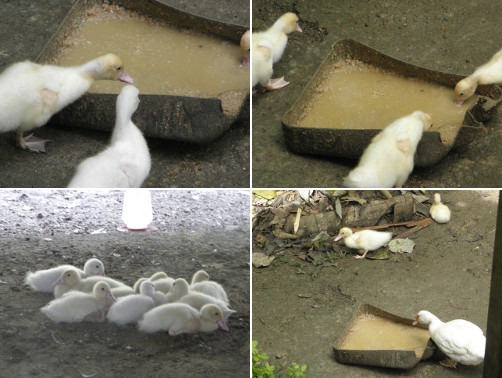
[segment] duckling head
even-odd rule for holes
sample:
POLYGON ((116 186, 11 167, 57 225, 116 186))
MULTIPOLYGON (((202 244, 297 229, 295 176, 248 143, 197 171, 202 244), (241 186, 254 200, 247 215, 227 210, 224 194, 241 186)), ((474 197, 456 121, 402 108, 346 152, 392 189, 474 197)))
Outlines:
POLYGON ((60 276, 57 281, 56 281, 52 284, 53 286, 64 285, 72 286, 76 284, 80 279, 80 275, 78 271, 74 269, 66 269, 60 276))
POLYGON ((104 299, 111 304, 112 303, 117 301, 117 300, 113 295, 110 289, 110 286, 104 281, 99 281, 94 285, 93 289, 93 293, 96 297, 100 299, 104 299))
POLYGON ((341 238, 345 238, 351 236, 353 233, 351 229, 347 227, 345 227, 340 230, 338 235, 335 239, 335 241, 337 241, 341 239, 341 238))
POLYGON ((96 79, 107 80, 119 80, 131 84, 133 83, 133 79, 128 75, 120 58, 114 54, 110 53, 99 57, 96 60, 98 64, 96 79))
POLYGON ((455 89, 455 103, 457 106, 461 106, 465 100, 471 97, 474 93, 477 87, 477 82, 470 77, 466 77, 457 83, 455 89))
POLYGON ((215 322, 219 325, 219 327, 227 331, 229 331, 228 327, 225 322, 223 314, 221 310, 218 305, 212 304, 206 304, 206 305, 202 307, 200 311, 201 317, 202 318, 208 319, 215 322))
POLYGON ((240 42, 240 46, 243 57, 242 64, 243 67, 249 67, 250 65, 250 50, 251 36, 251 32, 252 31, 248 30, 242 35, 240 42))

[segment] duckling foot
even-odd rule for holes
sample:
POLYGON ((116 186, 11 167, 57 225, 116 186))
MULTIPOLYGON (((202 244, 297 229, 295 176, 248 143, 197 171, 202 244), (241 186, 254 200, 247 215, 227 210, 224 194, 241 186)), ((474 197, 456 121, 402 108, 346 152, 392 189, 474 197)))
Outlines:
POLYGON ((34 137, 33 134, 28 135, 30 136, 25 137, 18 133, 17 144, 21 149, 39 153, 41 152, 46 153, 45 146, 46 143, 50 141, 51 140, 44 140, 34 137))
POLYGON ((362 256, 356 255, 355 258, 358 259, 365 259, 365 257, 368 252, 368 250, 365 250, 362 256))
POLYGON ((280 89, 290 84, 290 82, 285 81, 283 76, 282 78, 272 79, 268 80, 267 83, 266 83, 262 85, 265 89, 270 91, 280 89))
POLYGON ((84 319, 84 320, 94 322, 103 322, 105 318, 105 311, 103 310, 98 310, 98 311, 88 314, 84 319))
POLYGON ((195 331, 190 329, 181 329, 176 331, 170 330, 168 332, 170 336, 176 336, 181 334, 186 333, 192 334, 196 332, 195 331))
POLYGON ((457 362, 452 359, 448 358, 447 358, 444 360, 439 362, 441 365, 450 368, 456 368, 457 362))

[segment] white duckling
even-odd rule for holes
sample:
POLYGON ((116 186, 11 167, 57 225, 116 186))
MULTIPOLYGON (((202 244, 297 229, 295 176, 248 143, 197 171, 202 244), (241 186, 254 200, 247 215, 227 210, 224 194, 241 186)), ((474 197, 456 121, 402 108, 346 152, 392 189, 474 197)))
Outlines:
POLYGON ((107 308, 116 300, 111 293, 110 288, 106 282, 99 282, 94 286, 92 294, 79 292, 71 292, 66 294, 60 298, 55 299, 40 310, 55 322, 79 322, 84 320, 99 321, 103 321, 107 308))
POLYGON ((298 16, 293 13, 289 12, 284 14, 268 29, 266 31, 253 33, 252 38, 254 43, 258 44, 265 39, 271 43, 271 54, 273 63, 279 61, 283 54, 288 41, 288 35, 294 31, 303 32, 298 22, 299 22, 298 16))
POLYGON ((455 89, 455 104, 460 107, 463 103, 463 102, 472 96, 476 90, 478 84, 498 84, 502 83, 502 50, 499 50, 488 62, 479 67, 470 75, 457 83, 455 89))
POLYGON ((29 285, 34 290, 40 292, 52 293, 54 289, 53 283, 57 280, 64 271, 68 269, 74 269, 78 271, 81 277, 86 277, 95 275, 104 276, 105 272, 103 264, 99 259, 93 258, 86 261, 83 271, 71 265, 62 265, 52 268, 44 270, 41 270, 34 272, 29 271, 26 275, 25 279, 25 283, 29 285))
POLYGON ((181 278, 175 279, 170 290, 167 296, 169 303, 175 302, 190 292, 190 287, 188 283, 185 279, 181 278))
POLYGON ((0 75, 0 93, 2 100, 0 104, 0 132, 17 131, 17 144, 21 148, 37 152, 45 152, 45 141, 31 136, 23 137, 24 132, 44 125, 54 114, 86 93, 95 80, 119 80, 132 83, 131 77, 127 74, 119 57, 113 54, 106 54, 80 66, 70 67, 61 67, 50 65, 41 65, 28 61, 17 63, 10 66, 0 75))
POLYGON ((221 285, 214 281, 201 281, 203 282, 198 282, 191 285, 190 290, 200 292, 212 296, 221 300, 228 305, 229 303, 227 295, 224 289, 221 285))
POLYGON ((222 311, 225 320, 227 320, 230 315, 236 311, 229 308, 227 303, 222 300, 212 296, 201 293, 201 292, 192 291, 179 299, 176 303, 185 303, 193 307, 199 311, 204 305, 209 304, 216 304, 222 311))
POLYGON ((199 312, 189 305, 182 303, 171 303, 156 307, 144 314, 143 319, 138 323, 140 331, 151 333, 159 331, 168 331, 170 336, 175 336, 184 333, 209 332, 216 330, 218 326, 227 331, 229 331, 220 308, 216 305, 212 304, 205 305, 199 312))
POLYGON ((356 256, 356 258, 364 259, 368 251, 372 251, 377 249, 383 246, 389 242, 392 238, 392 232, 380 232, 372 230, 364 230, 353 233, 351 229, 347 227, 343 227, 339 232, 338 236, 333 240, 337 241, 343 238, 344 242, 347 247, 364 251, 363 256, 356 256))
POLYGON ((98 187, 102 188, 117 187, 125 188, 134 187, 140 187, 150 171, 151 161, 147 143, 141 132, 131 120, 132 115, 137 109, 139 102, 139 90, 131 85, 126 85, 121 91, 117 99, 117 114, 115 126, 109 147, 100 153, 83 161, 78 167, 75 175, 71 181, 68 187, 98 187))
POLYGON ((107 320, 117 324, 123 325, 136 322, 148 311, 153 308, 156 304, 152 296, 154 292, 152 283, 149 281, 144 281, 140 286, 140 294, 129 295, 123 298, 119 298, 116 302, 112 304, 107 314, 107 320))
POLYGON ((248 30, 242 35, 240 42, 240 47, 242 54, 243 57, 242 64, 243 67, 249 67, 250 65, 250 54, 251 36, 251 32, 252 31, 248 30))
POLYGON ((458 362, 465 365, 477 365, 483 362, 485 353, 486 339, 481 329, 473 323, 460 319, 453 320, 449 322, 445 323, 428 311, 420 311, 416 317, 414 325, 418 322, 422 324, 428 324, 431 339, 433 340, 440 350, 444 352, 452 361, 441 362, 442 366, 455 367, 458 362))
POLYGON ((70 291, 80 291, 88 293, 92 291, 96 283, 103 281, 107 283, 112 288, 127 286, 121 282, 108 277, 96 276, 92 276, 82 279, 77 270, 71 268, 64 271, 58 279, 53 283, 54 289, 54 294, 55 298, 59 298, 64 294, 70 291))
POLYGON ((451 213, 450 212, 449 208, 445 205, 441 203, 441 198, 439 193, 435 193, 434 198, 434 203, 430 208, 430 214, 433 219, 438 223, 445 223, 449 222, 451 213))
POLYGON ((202 270, 200 270, 193 274, 191 282, 191 286, 197 283, 209 280, 209 275, 206 271, 202 270))
POLYGON ((414 166, 414 156, 419 142, 422 137, 423 131, 428 130, 432 125, 430 116, 422 111, 416 111, 410 115, 406 116, 395 121, 389 125, 373 138, 371 142, 365 150, 361 158, 357 167, 351 171, 344 181, 345 186, 351 188, 388 188, 396 186, 402 186, 406 181, 414 166))
POLYGON ((114 287, 116 288, 111 288, 111 291, 115 298, 118 298, 127 296, 137 294, 136 290, 134 288, 124 285, 125 286, 114 287))

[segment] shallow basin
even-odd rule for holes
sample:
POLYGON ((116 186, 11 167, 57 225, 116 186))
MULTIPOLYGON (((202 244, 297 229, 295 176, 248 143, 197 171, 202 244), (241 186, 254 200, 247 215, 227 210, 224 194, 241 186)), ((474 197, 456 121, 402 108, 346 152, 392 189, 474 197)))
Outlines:
MULTIPOLYGON (((229 128, 249 108, 249 70, 240 66, 240 53, 238 42, 246 29, 242 26, 223 23, 187 13, 156 0, 146 1, 114 0, 106 3, 98 0, 84 0, 76 3, 54 36, 38 57, 37 62, 69 66, 83 63, 107 52, 113 52, 120 56, 128 72, 135 80, 135 84, 140 90, 140 104, 132 119, 146 136, 201 143, 209 142, 217 138, 229 128), (218 70, 226 74, 217 77, 218 70)), ((97 81, 85 95, 53 117, 51 121, 57 124, 111 131, 114 125, 116 96, 124 84, 110 81, 97 81)))
POLYGON ((431 357, 435 348, 429 337, 428 327, 420 324, 413 326, 413 320, 400 317, 389 313, 368 304, 360 306, 344 331, 334 345, 334 352, 337 362, 352 364, 405 369, 411 369, 420 361, 431 357))
POLYGON ((462 146, 471 141, 482 128, 482 123, 489 119, 494 108, 502 99, 502 92, 499 86, 478 86, 477 95, 461 107, 455 107, 453 89, 462 76, 429 70, 400 61, 353 40, 341 40, 336 43, 294 105, 285 115, 283 121, 283 131, 289 147, 295 152, 358 159, 373 137, 383 128, 395 120, 416 110, 421 110, 431 114, 433 119, 433 129, 424 133, 414 161, 417 166, 428 166, 437 163, 453 148, 462 146))

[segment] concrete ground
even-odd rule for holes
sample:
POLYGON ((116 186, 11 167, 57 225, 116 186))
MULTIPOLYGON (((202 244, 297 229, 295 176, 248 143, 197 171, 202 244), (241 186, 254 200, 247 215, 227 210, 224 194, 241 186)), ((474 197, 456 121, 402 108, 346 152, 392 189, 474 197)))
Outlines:
MULTIPOLYGON (((250 146, 249 117, 236 123, 218 140, 210 144, 202 145, 155 139, 148 139, 152 160, 151 172, 144 184, 145 187, 249 187, 250 179, 250 146)), ((36 131, 36 136, 53 141, 47 145, 48 154, 34 154, 17 149, 14 145, 14 133, 0 133, 0 187, 66 187, 80 161, 103 150, 109 141, 109 133, 66 127, 56 127, 49 124, 36 131)), ((2 3, 2 22, 0 26, 0 70, 17 61, 36 58, 54 33, 75 1, 51 0, 43 1, 22 0, 2 3)), ((163 2, 200 15, 244 26, 249 26, 250 9, 248 0, 230 1, 223 2, 216 0, 201 2, 195 1, 163 0, 163 2)))
MULTIPOLYGON (((282 59, 274 65, 274 78, 283 76, 292 83, 287 87, 274 92, 258 93, 253 96, 253 187, 340 187, 343 179, 355 165, 356 161, 318 156, 301 155, 288 150, 282 131, 281 121, 284 115, 294 103, 302 90, 311 80, 317 68, 338 39, 351 38, 396 58, 412 64, 439 71, 468 75, 478 66, 485 62, 502 47, 498 36, 502 31, 499 2, 492 0, 480 2, 461 0, 406 2, 393 0, 377 1, 331 1, 327 0, 301 1, 286 0, 282 1, 253 0, 253 31, 267 29, 284 12, 295 12, 299 17, 303 33, 292 33, 282 59)), ((486 125, 486 129, 464 149, 451 151, 444 159, 434 166, 415 170, 404 187, 502 187, 502 172, 499 168, 502 162, 502 134, 500 130, 501 112, 500 107, 496 116, 486 125)))

